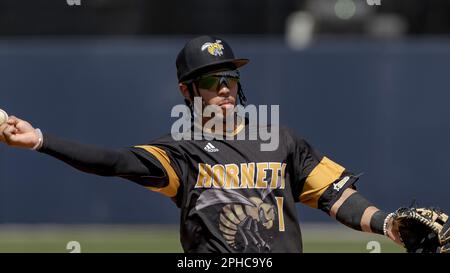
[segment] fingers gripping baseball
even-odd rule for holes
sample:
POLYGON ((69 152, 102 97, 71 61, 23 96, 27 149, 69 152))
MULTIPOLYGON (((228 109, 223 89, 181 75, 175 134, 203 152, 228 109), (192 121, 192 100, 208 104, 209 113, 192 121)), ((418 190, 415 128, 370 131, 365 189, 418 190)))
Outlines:
POLYGON ((23 148, 33 148, 39 141, 39 136, 32 125, 26 121, 20 119, 14 116, 11 116, 6 123, 1 126, 0 129, 1 135, 2 135, 0 140, 8 144, 9 146, 23 148))

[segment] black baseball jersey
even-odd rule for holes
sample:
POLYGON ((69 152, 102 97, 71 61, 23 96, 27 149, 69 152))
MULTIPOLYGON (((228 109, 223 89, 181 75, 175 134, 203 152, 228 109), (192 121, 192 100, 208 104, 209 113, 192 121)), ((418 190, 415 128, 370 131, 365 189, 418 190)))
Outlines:
POLYGON ((241 133, 248 137, 252 129, 242 123, 232 134, 235 140, 224 140, 211 133, 203 132, 201 140, 185 140, 175 141, 170 134, 143 145, 132 147, 131 151, 143 161, 158 165, 165 174, 160 177, 139 177, 140 184, 173 199, 181 211, 181 242, 185 252, 302 252, 301 232, 298 221, 295 203, 300 202, 312 207, 328 212, 345 188, 350 186, 358 179, 343 167, 317 152, 307 142, 284 127, 279 127, 279 145, 275 151, 261 151, 261 140, 248 140, 236 140, 241 133))

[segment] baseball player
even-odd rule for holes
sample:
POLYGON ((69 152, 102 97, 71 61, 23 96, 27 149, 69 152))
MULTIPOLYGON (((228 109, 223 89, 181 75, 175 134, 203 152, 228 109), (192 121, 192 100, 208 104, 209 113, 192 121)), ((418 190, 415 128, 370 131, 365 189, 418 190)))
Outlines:
MULTIPOLYGON (((134 182, 146 188, 171 198, 181 212, 181 241, 184 252, 302 252, 302 238, 295 206, 299 202, 321 210, 352 229, 385 235, 401 245, 398 232, 393 229, 392 218, 369 202, 353 186, 359 178, 344 167, 317 151, 305 140, 287 128, 279 127, 279 147, 273 151, 264 151, 260 149, 261 140, 238 139, 242 134, 247 135, 251 129, 248 119, 235 116, 236 124, 230 129, 208 130, 202 126, 209 118, 203 118, 200 139, 175 140, 170 134, 146 143, 116 150, 104 149, 62 139, 35 128, 27 121, 11 116, 6 123, 0 127, 0 140, 13 147, 28 148, 61 160, 81 171, 103 176, 117 176, 134 182)), ((246 101, 240 79, 239 68, 247 64, 250 60, 235 58, 230 46, 221 37, 201 36, 189 41, 179 53, 176 62, 179 87, 187 105, 193 111, 194 98, 201 98, 203 105, 214 105, 221 108, 224 116, 234 115, 233 108, 240 102, 243 106, 246 101)))

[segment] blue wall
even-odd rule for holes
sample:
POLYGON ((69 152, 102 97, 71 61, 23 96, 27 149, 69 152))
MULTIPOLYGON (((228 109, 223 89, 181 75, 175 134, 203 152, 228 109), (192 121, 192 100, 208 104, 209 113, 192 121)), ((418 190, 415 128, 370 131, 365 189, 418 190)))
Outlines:
MULTIPOLYGON (((241 70, 245 90, 251 104, 280 104, 282 123, 292 127, 325 154, 357 173, 364 172, 359 184, 359 190, 382 209, 392 210, 402 205, 409 205, 414 198, 422 205, 437 205, 450 211, 448 168, 450 170, 450 122, 450 91, 450 40, 415 40, 387 43, 360 40, 346 41, 322 40, 305 51, 293 51, 276 39, 250 39, 227 37, 238 56, 251 58, 251 63, 241 70)), ((174 57, 187 39, 144 39, 84 40, 0 40, 0 107, 30 122, 43 130, 68 138, 105 147, 120 147, 143 143, 167 132, 171 127, 170 111, 172 106, 182 102, 177 86, 174 57)), ((79 172, 54 159, 38 153, 15 149, 0 145, 0 223, 17 223, 144 222, 177 223, 180 213, 169 199, 121 179, 97 177, 79 172)), ((324 221, 328 218, 322 213, 299 205, 300 221, 324 221)))

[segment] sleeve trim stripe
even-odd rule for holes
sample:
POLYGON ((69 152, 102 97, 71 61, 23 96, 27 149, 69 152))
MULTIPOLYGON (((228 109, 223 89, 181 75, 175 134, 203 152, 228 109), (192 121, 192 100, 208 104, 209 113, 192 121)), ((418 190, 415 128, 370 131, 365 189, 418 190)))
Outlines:
POLYGON ((140 148, 145 150, 150 153, 157 158, 164 168, 168 176, 169 182, 167 186, 161 188, 148 186, 147 188, 155 192, 158 192, 168 197, 176 197, 178 189, 180 185, 179 179, 174 169, 170 164, 170 159, 166 152, 162 149, 155 146, 145 145, 147 146, 136 146, 136 148, 140 148))
POLYGON ((356 193, 356 191, 352 189, 348 188, 342 193, 342 194, 340 198, 334 203, 330 210, 330 216, 336 219, 336 216, 339 209, 342 205, 352 194, 356 193))
POLYGON ((340 178, 342 174, 345 170, 345 168, 334 162, 327 157, 323 157, 319 163, 311 172, 306 179, 303 190, 300 196, 300 201, 306 204, 311 207, 316 208, 318 207, 318 201, 320 197, 325 191, 328 186, 335 181, 340 178))
POLYGON ((364 212, 361 221, 361 230, 364 232, 368 232, 372 233, 371 224, 371 220, 373 216, 373 215, 380 210, 373 206, 369 206, 364 212))

